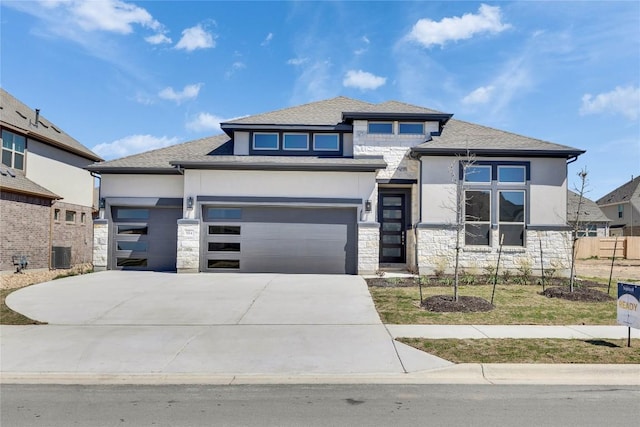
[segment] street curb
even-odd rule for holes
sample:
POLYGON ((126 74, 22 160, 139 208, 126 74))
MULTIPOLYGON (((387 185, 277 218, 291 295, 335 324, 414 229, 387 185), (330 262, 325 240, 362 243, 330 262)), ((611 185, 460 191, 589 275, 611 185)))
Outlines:
POLYGON ((615 385, 640 386, 640 364, 616 365, 576 364, 459 364, 453 366, 434 370, 401 374, 280 374, 212 374, 190 373, 158 373, 138 374, 116 373, 60 373, 53 372, 33 373, 1 373, 0 384, 46 384, 69 385, 237 385, 286 384, 410 384, 486 384, 555 385, 615 385))

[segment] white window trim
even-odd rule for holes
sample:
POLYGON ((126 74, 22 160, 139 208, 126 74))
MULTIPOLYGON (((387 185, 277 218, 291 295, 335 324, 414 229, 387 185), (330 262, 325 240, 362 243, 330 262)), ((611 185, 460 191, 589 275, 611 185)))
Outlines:
POLYGON ((340 135, 337 133, 323 133, 319 134, 314 134, 313 137, 313 150, 316 151, 340 151, 340 135), (334 149, 325 149, 327 148, 320 149, 316 148, 316 136, 319 136, 317 135, 326 136, 335 136, 336 138, 336 148, 334 149))
POLYGON ((398 134, 401 135, 424 135, 425 133, 425 123, 423 122, 398 122, 398 134), (422 132, 419 133, 401 132, 401 127, 403 124, 416 125, 421 125, 422 127, 422 132))
POLYGON ((483 165, 469 164, 463 167, 463 182, 467 185, 472 185, 491 186, 493 180, 492 173, 492 165, 483 165), (489 169, 489 181, 467 181, 467 170, 470 168, 478 168, 489 169))
POLYGON ((283 137, 282 148, 285 151, 308 151, 309 149, 309 134, 305 133, 296 133, 291 132, 287 133, 283 133, 283 137), (286 138, 288 135, 295 136, 305 136, 306 138, 306 143, 305 148, 287 148, 286 145, 286 138))
POLYGON ((522 184, 526 184, 527 179, 526 172, 526 167, 522 165, 498 165, 497 170, 497 174, 498 176, 496 178, 499 184, 514 185, 522 184), (523 173, 523 181, 500 181, 500 169, 502 169, 503 168, 518 168, 522 169, 523 173))
POLYGON ((270 150, 273 151, 277 151, 279 150, 280 142, 280 138, 278 133, 276 132, 255 132, 253 133, 252 142, 252 146, 253 150, 266 151, 270 150), (257 148, 255 143, 256 141, 256 135, 275 135, 276 137, 276 147, 274 148, 268 147, 270 148, 262 148, 264 147, 257 148))
POLYGON ((394 135, 395 133, 395 126, 393 121, 371 121, 367 122, 367 133, 373 135, 394 135), (371 132, 369 128, 370 123, 371 124, 390 124, 391 126, 391 131, 390 133, 382 132, 371 132))

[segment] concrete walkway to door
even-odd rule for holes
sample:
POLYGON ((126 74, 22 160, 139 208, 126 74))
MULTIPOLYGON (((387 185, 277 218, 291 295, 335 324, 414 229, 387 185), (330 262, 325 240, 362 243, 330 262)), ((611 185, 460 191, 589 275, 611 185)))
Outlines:
POLYGON ((111 271, 67 278, 32 286, 12 293, 6 303, 16 311, 50 324, 34 326, 1 326, 1 370, 3 374, 144 374, 253 375, 396 374, 442 368, 453 364, 394 341, 380 320, 363 279, 357 276, 252 274, 191 274, 181 275, 165 273, 111 271))

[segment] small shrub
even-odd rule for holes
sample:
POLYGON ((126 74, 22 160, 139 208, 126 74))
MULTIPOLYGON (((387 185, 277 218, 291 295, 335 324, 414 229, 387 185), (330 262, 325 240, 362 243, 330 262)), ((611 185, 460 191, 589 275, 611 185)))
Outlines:
POLYGON ((484 272, 484 279, 486 283, 490 283, 493 281, 495 274, 496 270, 494 265, 488 265, 483 268, 484 272))
POLYGON ((510 270, 509 269, 505 269, 502 273, 502 279, 504 284, 509 284, 511 280, 512 274, 510 270))
POLYGON ((434 273, 436 277, 442 277, 445 273, 449 264, 447 258, 443 256, 437 257, 434 263, 434 273))
POLYGON ((527 258, 520 258, 516 261, 518 274, 515 279, 516 283, 524 285, 528 284, 531 280, 532 270, 531 260, 527 258))
POLYGON ((476 282, 476 276, 466 271, 464 271, 462 276, 461 281, 464 285, 471 286, 475 284, 476 282))
POLYGON ((418 281, 419 284, 422 285, 428 285, 430 282, 429 277, 425 276, 419 276, 418 281))
POLYGON ((452 277, 448 276, 440 276, 438 280, 441 285, 444 286, 452 286, 454 281, 452 277))

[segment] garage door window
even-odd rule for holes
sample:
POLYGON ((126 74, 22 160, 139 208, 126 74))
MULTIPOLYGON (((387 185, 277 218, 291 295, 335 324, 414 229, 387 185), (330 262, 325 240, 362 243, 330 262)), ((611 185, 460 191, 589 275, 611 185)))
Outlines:
POLYGON ((148 235, 148 227, 145 225, 117 225, 117 233, 123 235, 148 235))
POLYGON ((240 243, 228 242, 208 242, 208 250, 211 251, 240 252, 240 243))
POLYGON ((118 208, 116 210, 116 219, 121 220, 125 219, 132 220, 144 220, 149 219, 149 210, 147 209, 118 208))
POLYGON ((147 259, 145 258, 117 258, 117 266, 120 267, 147 267, 147 259))
POLYGON ((240 269, 240 260, 214 259, 209 259, 207 263, 207 267, 211 269, 240 269))
POLYGON ((117 250, 142 252, 147 251, 148 245, 146 241, 117 241, 117 250))
POLYGON ((207 212, 206 216, 208 220, 236 220, 241 219, 242 215, 242 210, 239 208, 207 208, 207 212))
POLYGON ((208 226, 208 234, 213 235, 240 235, 241 231, 241 226, 232 226, 217 225, 213 226, 208 226))

